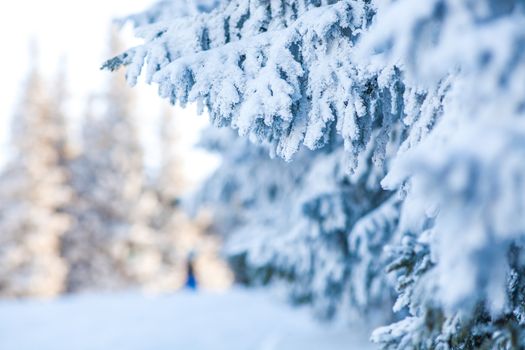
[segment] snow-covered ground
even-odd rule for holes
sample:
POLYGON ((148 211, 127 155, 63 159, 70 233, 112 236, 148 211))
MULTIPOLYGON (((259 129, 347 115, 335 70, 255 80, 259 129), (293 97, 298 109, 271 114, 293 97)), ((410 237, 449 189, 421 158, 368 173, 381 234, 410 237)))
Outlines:
POLYGON ((326 327, 313 321, 306 310, 292 309, 262 293, 235 290, 222 294, 179 292, 168 296, 150 297, 135 293, 112 295, 87 295, 63 298, 55 301, 0 301, 0 350, 223 350, 308 350, 371 349, 366 331, 338 327, 326 327))

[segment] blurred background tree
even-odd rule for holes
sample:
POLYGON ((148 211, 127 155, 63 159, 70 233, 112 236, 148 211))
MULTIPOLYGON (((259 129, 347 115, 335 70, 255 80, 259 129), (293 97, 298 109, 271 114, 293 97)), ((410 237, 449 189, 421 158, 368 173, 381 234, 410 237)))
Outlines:
MULTIPOLYGON (((38 59, 35 48, 32 59, 35 63, 29 74, 21 102, 13 121, 11 137, 15 152, 0 178, 0 297, 47 297, 67 293, 104 291, 141 288, 156 292, 172 291, 184 287, 189 259, 193 261, 198 284, 203 288, 220 289, 228 287, 232 279, 227 265, 219 258, 220 240, 210 233, 210 217, 203 213, 194 219, 185 214, 179 204, 189 185, 182 170, 183 161, 178 152, 178 137, 173 114, 166 108, 162 108, 157 136, 161 144, 161 155, 157 171, 152 174, 145 171, 144 146, 139 137, 137 103, 138 98, 127 85, 123 75, 110 75, 103 93, 93 92, 87 102, 79 133, 70 132, 72 120, 64 107, 69 101, 65 63, 61 63, 53 84, 46 82, 38 70, 38 59)), ((112 29, 109 50, 113 55, 124 48, 120 35, 112 29)))
POLYGON ((0 294, 7 296, 53 296, 63 291, 68 267, 60 255, 60 241, 71 223, 71 219, 64 209, 70 205, 72 189, 68 186, 69 171, 66 165, 67 154, 67 132, 62 108, 63 76, 59 75, 57 90, 51 90, 49 85, 42 79, 38 65, 37 47, 33 45, 32 53, 33 65, 30 70, 20 103, 12 124, 12 140, 14 155, 4 169, 0 179, 0 294), (50 91, 59 92, 53 95, 50 91))

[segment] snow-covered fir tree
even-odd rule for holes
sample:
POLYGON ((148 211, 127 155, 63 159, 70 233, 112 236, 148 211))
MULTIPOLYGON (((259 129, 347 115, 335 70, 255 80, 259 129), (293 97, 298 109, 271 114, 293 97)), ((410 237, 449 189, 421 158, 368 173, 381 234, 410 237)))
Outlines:
POLYGON ((207 110, 214 125, 228 127, 262 147, 253 148, 229 135, 220 138, 226 164, 208 184, 204 198, 233 208, 222 212, 236 248, 250 266, 288 282, 293 295, 303 295, 315 305, 327 295, 329 310, 342 310, 345 300, 368 316, 375 308, 373 289, 387 290, 378 299, 386 302, 389 286, 399 294, 393 308, 402 320, 374 331, 372 339, 385 349, 516 349, 525 347, 523 301, 523 235, 525 231, 524 175, 525 143, 525 5, 522 0, 298 0, 278 1, 256 0, 224 0, 210 11, 178 11, 175 2, 163 1, 142 15, 131 16, 144 43, 108 61, 104 67, 112 69, 128 65, 127 78, 134 85, 145 66, 146 81, 158 83, 160 96, 183 105, 194 101, 207 110), (291 161, 267 160, 262 152, 291 161))
POLYGON ((71 193, 68 186, 68 170, 64 162, 67 157, 67 133, 61 100, 64 90, 64 77, 60 76, 53 91, 44 80, 38 68, 37 56, 33 50, 33 64, 23 90, 23 95, 13 119, 11 134, 13 152, 0 177, 0 295, 11 297, 52 297, 63 291, 67 267, 60 255, 60 240, 72 221, 64 211, 70 200, 71 193))
MULTIPOLYGON (((140 206, 144 180, 143 169, 143 154, 135 124, 133 94, 125 84, 122 76, 114 76, 109 80, 106 93, 91 98, 82 129, 82 149, 78 156, 71 163, 73 186, 76 198, 74 207, 70 209, 75 219, 75 224, 64 237, 63 246, 63 253, 70 266, 70 272, 68 276, 68 290, 73 291, 89 289, 113 289, 128 286, 134 282, 133 272, 128 269, 131 264, 129 260, 137 258, 137 247, 131 248, 128 239, 136 238, 138 247, 141 241, 147 245, 149 230, 140 220, 141 216, 136 213, 140 206)), ((116 32, 112 32, 110 46, 111 52, 119 51, 121 43, 116 32)), ((147 268, 148 264, 143 261, 143 268, 147 268)))
MULTIPOLYGON (((89 105, 82 131, 82 148, 77 157, 71 163, 73 187, 75 191, 75 204, 69 209, 76 222, 63 238, 63 254, 71 267, 68 277, 68 291, 73 292, 88 290, 112 290, 133 287, 139 287, 156 292, 174 291, 184 285, 188 256, 194 255, 199 282, 205 287, 221 288, 229 284, 229 272, 217 255, 219 243, 216 239, 203 234, 206 229, 205 221, 199 223, 189 218, 181 209, 178 202, 186 184, 182 174, 182 163, 176 149, 177 137, 169 111, 163 112, 160 131, 162 158, 158 176, 148 179, 144 170, 143 148, 139 138, 135 108, 135 96, 126 84, 123 76, 113 76, 110 80, 105 94, 93 97, 89 105)), ((110 46, 113 52, 118 51, 121 44, 117 33, 113 32, 110 46)))

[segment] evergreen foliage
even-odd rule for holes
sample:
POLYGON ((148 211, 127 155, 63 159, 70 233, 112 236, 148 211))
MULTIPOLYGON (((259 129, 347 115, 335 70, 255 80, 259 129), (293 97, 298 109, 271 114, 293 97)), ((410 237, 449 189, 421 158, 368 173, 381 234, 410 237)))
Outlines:
MULTIPOLYGON (((294 299, 311 302, 329 316, 350 300, 351 309, 369 315, 389 301, 394 287, 398 298, 391 306, 401 320, 376 330, 371 338, 385 349, 516 349, 524 347, 522 300, 523 236, 525 231, 524 176, 525 137, 523 120, 525 109, 525 3, 521 0, 342 0, 338 1, 308 0, 224 0, 210 13, 180 12, 162 2, 144 16, 131 16, 144 43, 106 62, 104 67, 113 70, 127 65, 127 79, 134 85, 143 69, 147 81, 159 84, 159 96, 181 104, 196 102, 208 111, 213 125, 229 127, 259 146, 251 146, 227 133, 219 137, 211 131, 204 142, 221 151, 225 161, 204 190, 203 198, 218 207, 238 263, 254 273, 243 277, 286 280, 294 299), (291 163, 265 158, 265 154, 279 157, 291 163)), ((391 314, 382 311, 384 323, 391 314)))

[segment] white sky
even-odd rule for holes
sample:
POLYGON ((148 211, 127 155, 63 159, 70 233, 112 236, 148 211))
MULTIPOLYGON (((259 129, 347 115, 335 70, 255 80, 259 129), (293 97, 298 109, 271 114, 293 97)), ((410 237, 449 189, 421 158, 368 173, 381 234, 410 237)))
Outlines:
MULTIPOLYGON (((24 80, 29 61, 29 43, 32 38, 38 41, 41 71, 50 77, 54 76, 61 57, 65 57, 67 61, 70 94, 72 98, 71 104, 74 118, 80 117, 83 111, 83 100, 86 94, 98 89, 110 73, 98 70, 105 57, 111 19, 117 17, 137 12, 149 6, 154 0, 19 0, 3 2, 0 6, 0 77, 2 81, 0 93, 0 164, 5 158, 9 128, 9 119, 17 102, 21 84, 24 80)), ((184 110, 176 108, 175 113, 181 137, 181 150, 185 156, 185 171, 189 178, 198 181, 207 175, 217 165, 217 158, 198 150, 194 150, 192 146, 198 138, 198 131, 207 124, 207 116, 197 116, 193 107, 184 110)), ((160 103, 154 88, 139 83, 138 94, 141 98, 139 104, 141 129, 146 145, 146 161, 148 166, 153 166, 157 160, 156 140, 154 135, 156 115, 148 115, 148 111, 157 110, 160 103)))

